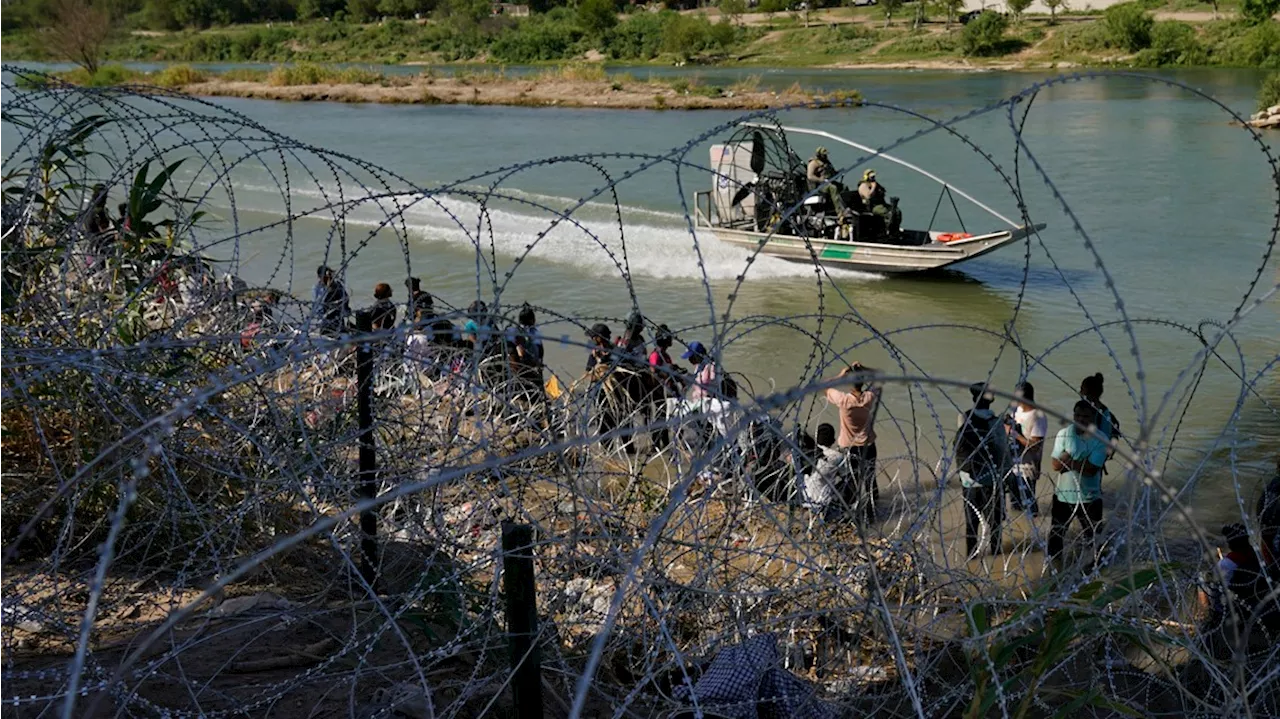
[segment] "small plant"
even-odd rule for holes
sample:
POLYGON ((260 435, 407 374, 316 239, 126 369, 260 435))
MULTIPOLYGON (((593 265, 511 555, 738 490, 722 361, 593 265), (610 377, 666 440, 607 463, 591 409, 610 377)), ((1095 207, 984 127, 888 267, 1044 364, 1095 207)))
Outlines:
POLYGON ((678 78, 670 82, 671 88, 676 92, 682 94, 688 93, 690 86, 690 81, 686 78, 678 78))
POLYGON ((665 96, 659 94, 655 95, 653 99, 655 108, 660 110, 665 109, 667 105, 665 96))
POLYGON ((973 643, 979 646, 970 658, 970 670, 976 690, 964 717, 970 719, 989 716, 1001 695, 1020 688, 1024 697, 1012 715, 1021 719, 1031 714, 1037 698, 1057 696, 1066 701, 1067 710, 1054 716, 1061 716, 1087 705, 1125 715, 1140 716, 1133 709, 1106 695, 1104 686, 1083 691, 1048 690, 1044 679, 1068 659, 1075 645, 1099 636, 1125 638, 1148 654, 1154 656, 1150 642, 1158 636, 1141 628, 1139 619, 1121 616, 1111 606, 1145 590, 1174 568, 1170 563, 1156 567, 1143 569, 1112 582, 1100 580, 1085 584, 1057 606, 1047 604, 1051 593, 1061 585, 1048 581, 1001 622, 997 622, 998 607, 989 603, 974 604, 968 611, 969 627, 973 643), (1042 607, 1050 607, 1040 619, 1033 614, 1042 607))
POLYGON ((730 90, 736 94, 742 94, 753 93, 758 91, 762 78, 757 73, 743 78, 738 81, 731 86, 730 90))

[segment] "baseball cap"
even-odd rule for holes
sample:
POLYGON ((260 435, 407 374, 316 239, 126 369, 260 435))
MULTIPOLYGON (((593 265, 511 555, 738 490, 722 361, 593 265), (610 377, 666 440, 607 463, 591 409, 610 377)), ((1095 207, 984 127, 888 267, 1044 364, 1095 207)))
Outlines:
POLYGON ((993 393, 989 391, 986 382, 976 382, 969 386, 972 397, 975 402, 979 400, 980 398, 989 401, 993 401, 994 397, 993 393))
POLYGON ((707 353, 705 346, 701 343, 697 341, 689 343, 687 351, 682 354, 682 359, 690 359, 696 355, 706 355, 707 353))

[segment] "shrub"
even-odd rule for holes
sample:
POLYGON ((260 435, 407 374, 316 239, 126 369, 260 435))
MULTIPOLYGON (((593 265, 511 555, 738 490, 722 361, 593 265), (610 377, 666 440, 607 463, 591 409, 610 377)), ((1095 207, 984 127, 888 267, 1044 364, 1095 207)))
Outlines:
POLYGON ((1259 67, 1267 69, 1280 69, 1280 24, 1271 22, 1250 27, 1245 33, 1226 37, 1216 51, 1218 64, 1243 67, 1259 67))
POLYGON ((90 87, 109 87, 122 85, 139 80, 142 74, 119 65, 104 65, 91 74, 83 68, 78 68, 62 73, 58 73, 59 77, 73 84, 90 87))
POLYGON ((1264 80, 1260 88, 1258 96, 1258 110, 1262 110, 1280 104, 1280 72, 1272 72, 1264 80))
POLYGON ((151 82, 162 87, 175 88, 202 82, 206 79, 206 74, 186 64, 171 65, 156 73, 151 78, 151 82))
POLYGON ((320 84, 329 80, 332 74, 329 70, 313 63, 300 63, 290 66, 277 66, 268 73, 266 81, 269 85, 278 86, 287 86, 320 84))
POLYGON ((960 42, 961 49, 965 55, 984 56, 999 54, 1008 21, 1004 16, 993 12, 983 12, 975 19, 966 25, 961 33, 960 42))
POLYGON ((617 23, 617 18, 613 0, 582 0, 578 6, 577 17, 578 24, 586 33, 598 36, 613 28, 617 23))
POLYGON ((691 58, 706 49, 711 43, 710 23, 704 16, 678 15, 669 20, 664 27, 662 43, 662 50, 686 60, 691 58))
POLYGON ((1109 7, 1105 10, 1103 19, 1111 46, 1124 49, 1130 52, 1136 52, 1151 46, 1151 35, 1154 23, 1152 15, 1136 3, 1123 3, 1109 7))
POLYGON ((606 36, 605 49, 613 59, 636 59, 647 60, 655 58, 661 50, 665 25, 675 14, 668 11, 658 13, 641 12, 630 16, 606 36))
POLYGON ((1280 0, 1241 0, 1240 10, 1241 16, 1246 22, 1255 25, 1270 23, 1272 17, 1280 8, 1280 0))
POLYGON ((509 63, 526 63, 566 59, 576 54, 584 32, 571 22, 557 20, 548 15, 534 17, 499 35, 490 47, 490 52, 495 59, 509 63))
MULTIPOLYGON (((945 55, 954 54, 961 46, 962 41, 957 39, 957 35, 922 32, 914 32, 895 40, 876 53, 880 55, 945 55)), ((992 52, 975 54, 999 54, 993 48, 992 52)))
POLYGON ((1175 21, 1154 23, 1151 33, 1151 46, 1140 52, 1138 59, 1140 64, 1152 66, 1171 65, 1199 65, 1207 62, 1207 54, 1197 37, 1194 28, 1186 23, 1175 21))

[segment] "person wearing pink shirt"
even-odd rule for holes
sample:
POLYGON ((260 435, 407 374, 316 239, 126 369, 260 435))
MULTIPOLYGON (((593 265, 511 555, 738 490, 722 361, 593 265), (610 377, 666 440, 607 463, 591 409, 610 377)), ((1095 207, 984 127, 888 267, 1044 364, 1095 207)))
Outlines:
POLYGON ((682 358, 690 361, 694 366, 694 378, 689 394, 689 399, 695 401, 713 398, 718 393, 720 385, 717 370, 715 364, 708 356, 707 350, 702 343, 696 341, 689 343, 687 351, 682 354, 682 358))
MULTIPOLYGON (((851 383, 851 392, 834 387, 827 389, 825 398, 838 410, 840 429, 837 446, 848 455, 853 480, 847 489, 845 501, 863 514, 869 521, 875 518, 879 494, 876 479, 876 451, 874 421, 879 402, 880 390, 878 386, 868 386, 860 377, 851 383)), ((837 379, 844 379, 852 372, 862 376, 876 372, 856 362, 840 371, 837 379)))

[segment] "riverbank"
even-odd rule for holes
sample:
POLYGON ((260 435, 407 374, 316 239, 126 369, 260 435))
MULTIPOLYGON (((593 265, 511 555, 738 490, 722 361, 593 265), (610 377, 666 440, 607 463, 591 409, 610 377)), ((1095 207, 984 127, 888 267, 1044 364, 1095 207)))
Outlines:
POLYGON ((613 109, 747 110, 766 109, 816 102, 845 106, 861 99, 857 91, 814 92, 797 85, 776 92, 760 88, 760 76, 751 76, 728 86, 712 85, 691 78, 639 79, 627 74, 608 76, 601 65, 569 65, 532 74, 510 75, 502 71, 440 75, 428 70, 416 75, 389 75, 353 68, 344 69, 306 64, 267 71, 237 70, 222 74, 208 73, 180 64, 155 73, 140 73, 112 65, 91 76, 81 70, 58 74, 60 78, 77 85, 110 86, 152 86, 207 97, 233 97, 287 101, 318 101, 402 104, 457 104, 613 109))
MULTIPOLYGON (((663 66, 796 67, 914 69, 1049 69, 1071 67, 1280 67, 1280 22, 1249 20, 1225 3, 1220 13, 1188 12, 1180 5, 1130 2, 1093 14, 1009 17, 978 27, 908 8, 888 19, 879 7, 726 15, 713 11, 637 11, 617 16, 608 30, 586 30, 580 18, 562 8, 529 17, 494 17, 473 25, 448 16, 366 23, 314 21, 264 23, 178 31, 135 30, 113 34, 103 48, 102 59, 113 62, 454 64, 522 65, 584 61, 663 66)), ((57 61, 44 29, 5 32, 6 60, 57 61)))

